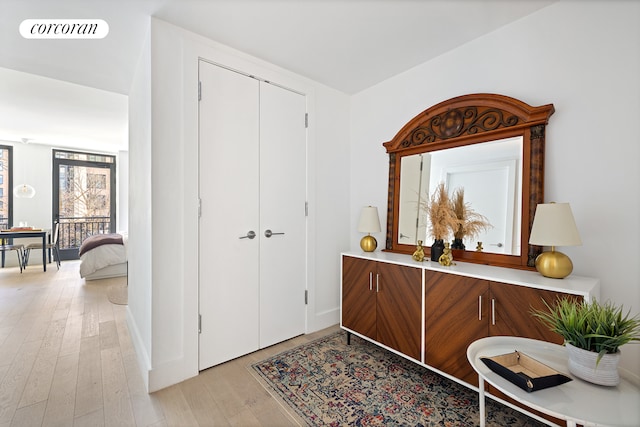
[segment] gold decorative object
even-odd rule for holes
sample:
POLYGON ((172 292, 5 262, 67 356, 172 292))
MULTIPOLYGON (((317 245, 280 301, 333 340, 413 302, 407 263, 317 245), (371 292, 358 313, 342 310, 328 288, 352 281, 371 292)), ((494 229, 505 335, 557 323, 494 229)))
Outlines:
POLYGON ((558 251, 552 246, 550 251, 544 252, 537 256, 535 263, 536 269, 542 276, 561 279, 566 277, 573 271, 573 265, 571 259, 563 253, 558 251))
POLYGON ((377 241, 374 237, 369 234, 368 234, 361 239, 360 244, 361 249, 365 252, 374 252, 377 247, 377 241))
POLYGON ((423 245, 422 247, 423 240, 418 240, 415 252, 413 253, 412 257, 415 261, 422 262, 423 262, 425 257, 423 245))
POLYGON ((562 253, 555 250, 555 246, 573 246, 582 244, 569 203, 551 203, 537 205, 529 241, 531 245, 551 246, 551 251, 542 253, 536 258, 535 263, 536 268, 543 276, 553 278, 563 278, 569 275, 573 269, 573 265, 569 257, 562 253))
POLYGON ((476 251, 478 252, 482 252, 483 250, 482 242, 480 240, 478 243, 477 241, 476 251))
POLYGON ((445 242, 445 246, 443 252, 443 254, 439 257, 438 261, 441 265, 446 266, 456 265, 453 261, 453 257, 450 246, 449 242, 445 242))

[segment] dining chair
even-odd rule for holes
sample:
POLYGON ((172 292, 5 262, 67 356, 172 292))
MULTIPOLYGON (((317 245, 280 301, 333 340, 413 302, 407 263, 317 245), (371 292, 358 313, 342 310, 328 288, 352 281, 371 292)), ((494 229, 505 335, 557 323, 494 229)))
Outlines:
POLYGON ((54 256, 58 270, 60 267, 60 259, 58 247, 59 227, 59 223, 56 223, 54 229, 53 240, 49 243, 48 243, 43 247, 42 242, 36 243, 32 243, 28 244, 24 250, 24 265, 25 269, 28 264, 31 249, 36 249, 53 251, 54 256))
POLYGON ((0 239, 0 252, 2 252, 3 259, 4 261, 4 256, 6 252, 16 251, 18 259, 18 263, 20 268, 20 272, 22 273, 24 266, 24 245, 20 244, 4 244, 4 239, 0 239))

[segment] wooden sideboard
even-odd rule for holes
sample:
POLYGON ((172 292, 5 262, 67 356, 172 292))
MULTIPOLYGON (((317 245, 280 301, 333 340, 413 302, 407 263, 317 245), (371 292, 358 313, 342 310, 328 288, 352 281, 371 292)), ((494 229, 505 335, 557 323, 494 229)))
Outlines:
POLYGON ((432 261, 416 262, 408 255, 386 252, 348 252, 342 254, 341 328, 446 376, 464 385, 474 388, 478 386, 478 377, 466 358, 467 347, 474 341, 483 337, 503 335, 524 337, 562 344, 562 338, 544 327, 529 313, 534 308, 544 308, 544 302, 553 303, 558 296, 567 295, 590 300, 599 297, 599 280, 572 275, 564 279, 550 279, 532 271, 458 262, 454 265, 446 267, 432 261))
POLYGON ((341 312, 342 326, 362 335, 371 340, 393 349, 408 357, 417 361, 421 361, 422 325, 423 313, 422 270, 391 263, 380 262, 345 256, 342 265, 342 275, 343 279, 341 312))

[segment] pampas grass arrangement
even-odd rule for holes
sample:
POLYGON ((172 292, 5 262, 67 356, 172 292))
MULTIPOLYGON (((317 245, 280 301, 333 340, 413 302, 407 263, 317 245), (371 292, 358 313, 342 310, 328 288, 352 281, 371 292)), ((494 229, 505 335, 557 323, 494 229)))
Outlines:
POLYGON ((430 201, 426 207, 431 226, 429 231, 431 236, 436 240, 446 240, 451 231, 459 229, 459 221, 453 209, 452 203, 446 190, 444 182, 440 182, 430 197, 430 201))
POLYGON ((428 202, 419 202, 421 210, 426 213, 430 223, 429 234, 435 241, 432 247, 432 260, 438 256, 437 247, 443 246, 442 242, 447 240, 452 233, 455 240, 452 249, 464 249, 463 238, 475 238, 483 231, 492 227, 487 218, 473 210, 468 202, 464 202, 464 188, 457 188, 450 198, 444 183, 440 182, 435 189, 428 202))
POLYGON ((492 227, 492 226, 486 217, 473 210, 470 205, 470 203, 464 201, 464 188, 457 188, 452 195, 451 200, 452 209, 458 221, 456 225, 452 228, 455 239, 463 240, 466 237, 473 240, 476 237, 482 232, 492 227))

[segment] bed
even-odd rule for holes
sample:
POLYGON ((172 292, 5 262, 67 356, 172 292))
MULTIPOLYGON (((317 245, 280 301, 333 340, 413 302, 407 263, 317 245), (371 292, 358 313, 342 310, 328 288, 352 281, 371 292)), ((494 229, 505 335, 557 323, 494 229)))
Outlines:
POLYGON ((101 234, 90 236, 84 240, 80 248, 79 253, 81 262, 80 267, 80 276, 86 280, 95 280, 123 276, 127 276, 127 235, 123 233, 112 233, 110 234, 101 234))

